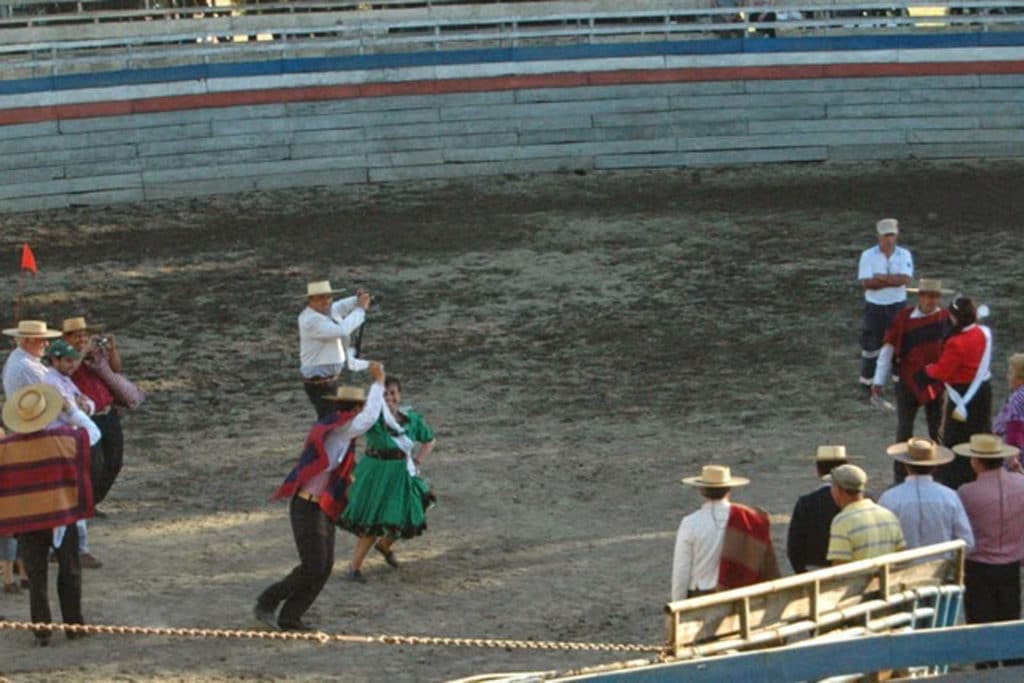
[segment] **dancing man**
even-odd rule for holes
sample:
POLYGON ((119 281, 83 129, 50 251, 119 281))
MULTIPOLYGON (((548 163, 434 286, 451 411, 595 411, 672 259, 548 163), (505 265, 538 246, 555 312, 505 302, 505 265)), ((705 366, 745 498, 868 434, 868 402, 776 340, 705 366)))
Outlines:
POLYGON ((355 461, 356 439, 374 425, 383 407, 385 373, 381 363, 371 362, 368 367, 374 382, 367 395, 357 387, 342 386, 325 399, 335 408, 335 413, 324 417, 313 426, 298 462, 274 496, 275 500, 291 496, 289 511, 293 534, 300 561, 288 576, 265 589, 258 598, 254 612, 257 619, 269 627, 295 631, 312 630, 301 618, 318 596, 329 577, 334 564, 335 522, 346 503, 347 491, 355 461))

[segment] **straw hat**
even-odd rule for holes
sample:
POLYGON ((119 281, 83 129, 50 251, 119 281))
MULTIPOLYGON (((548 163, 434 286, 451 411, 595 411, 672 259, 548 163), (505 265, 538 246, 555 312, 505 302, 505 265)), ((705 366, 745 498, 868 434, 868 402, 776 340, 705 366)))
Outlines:
POLYGON ((876 230, 878 235, 897 234, 899 233, 898 224, 898 220, 894 218, 885 218, 880 220, 876 224, 876 230))
POLYGON ((9 336, 17 338, 39 338, 50 339, 60 337, 61 333, 55 330, 50 330, 45 322, 33 320, 23 320, 18 323, 18 328, 3 329, 3 334, 9 336))
POLYGON ((813 460, 817 462, 844 462, 853 459, 860 459, 862 456, 851 456, 847 454, 845 445, 824 445, 818 446, 816 455, 807 455, 801 456, 802 459, 809 460, 813 460))
POLYGON ((307 292, 305 296, 308 297, 323 295, 331 295, 343 292, 343 290, 332 289, 329 281, 321 281, 309 282, 307 285, 307 292))
POLYGON ((907 464, 925 467, 942 465, 952 461, 954 457, 953 452, 930 439, 919 437, 913 437, 907 441, 891 445, 885 452, 896 460, 907 464))
POLYGON ((731 477, 730 467, 713 465, 704 465, 702 469, 701 475, 696 477, 685 477, 681 481, 684 485, 706 488, 729 488, 747 485, 749 483, 749 479, 741 477, 731 477))
POLYGON ((71 317, 63 320, 62 327, 63 333, 67 334, 79 331, 100 331, 103 327, 99 325, 91 325, 87 324, 85 317, 71 317))
POLYGON ((340 402, 344 401, 359 402, 365 402, 366 398, 366 393, 361 387, 351 386, 342 386, 337 387, 334 394, 321 396, 324 400, 340 402))
POLYGON ((55 386, 40 383, 24 387, 16 391, 3 405, 2 414, 3 420, 7 427, 17 433, 32 433, 45 428, 55 420, 63 408, 63 399, 55 386))
POLYGON ((943 295, 953 294, 954 290, 942 288, 942 280, 936 279, 920 278, 917 287, 913 288, 907 288, 907 293, 937 293, 943 295))
POLYGON ((992 434, 979 433, 971 436, 969 442, 954 445, 953 450, 956 454, 969 457, 984 458, 1004 458, 1016 456, 1021 452, 1019 448, 1011 446, 1005 444, 1000 436, 992 434))

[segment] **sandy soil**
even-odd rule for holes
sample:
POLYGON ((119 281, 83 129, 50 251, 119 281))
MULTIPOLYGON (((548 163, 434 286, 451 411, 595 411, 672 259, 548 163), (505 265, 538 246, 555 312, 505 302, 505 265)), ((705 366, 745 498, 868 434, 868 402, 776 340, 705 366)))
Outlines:
MULTIPOLYGON (((286 192, 0 217, 0 247, 8 255, 3 300, 15 299, 17 250, 27 240, 35 249, 42 273, 27 283, 23 315, 51 321, 82 312, 119 334, 128 371, 151 392, 147 404, 125 417, 126 465, 91 533, 93 550, 106 565, 85 575, 85 614, 93 623, 248 628, 256 594, 296 563, 285 505, 267 500, 297 453, 313 416, 297 377, 295 322, 307 278, 371 287, 382 302, 365 330, 365 355, 383 360, 438 432, 439 445, 425 471, 442 498, 424 537, 396 546, 404 565, 396 572, 372 556, 366 585, 351 585, 336 571, 309 617, 327 633, 408 634, 660 643, 675 527, 699 498, 675 482, 711 460, 755 480, 736 497, 776 512, 774 534, 781 559, 786 519, 796 497, 815 485, 811 469, 797 455, 834 441, 864 455, 876 490, 887 484, 891 466, 883 452, 895 429, 895 418, 856 401, 858 291, 854 277, 858 252, 872 243, 875 219, 897 215, 921 273, 943 279, 991 304, 997 340, 996 375, 1002 377, 1007 353, 1024 348, 1019 269, 1022 165, 990 163, 775 167, 753 170, 647 172, 527 177, 286 192)), ((622 658, 616 655, 101 636, 34 651, 28 632, 2 632, 0 636, 0 672, 15 681, 438 680, 492 671, 568 669, 622 658)), ((27 596, 0 596, 0 615, 28 619, 27 596)), ((338 566, 347 562, 353 538, 339 534, 338 566)))

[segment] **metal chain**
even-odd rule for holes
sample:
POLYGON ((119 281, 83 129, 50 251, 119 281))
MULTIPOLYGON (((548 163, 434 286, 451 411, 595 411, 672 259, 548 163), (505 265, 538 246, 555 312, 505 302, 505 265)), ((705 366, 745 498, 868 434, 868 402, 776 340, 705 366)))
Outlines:
POLYGON ((218 638, 264 640, 314 641, 322 644, 343 643, 495 648, 513 650, 584 651, 609 652, 662 653, 666 651, 666 646, 623 643, 598 643, 563 641, 548 641, 428 636, 416 636, 385 634, 366 636, 343 634, 330 634, 319 631, 313 632, 230 629, 155 627, 85 624, 44 623, 22 622, 0 620, 0 630, 42 631, 47 630, 86 634, 133 635, 196 638, 218 638))

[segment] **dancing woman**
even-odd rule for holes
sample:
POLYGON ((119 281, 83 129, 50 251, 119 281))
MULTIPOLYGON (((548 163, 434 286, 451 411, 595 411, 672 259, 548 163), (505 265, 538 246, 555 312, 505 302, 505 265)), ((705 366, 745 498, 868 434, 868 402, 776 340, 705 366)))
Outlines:
POLYGON ((365 582, 361 567, 371 547, 375 547, 391 567, 397 568, 399 563, 391 547, 398 538, 411 538, 421 534, 426 528, 425 510, 434 499, 428 485, 419 475, 418 466, 436 445, 434 434, 418 412, 400 409, 401 383, 397 378, 387 377, 385 397, 386 407, 375 425, 366 434, 367 451, 356 467, 348 504, 339 521, 339 526, 359 536, 347 577, 358 582, 365 582))
MULTIPOLYGON (((948 308, 953 328, 951 334, 945 341, 940 359, 924 368, 927 376, 945 384, 945 404, 940 432, 943 443, 948 447, 969 441, 972 434, 992 432, 990 367, 993 343, 992 330, 978 323, 977 307, 974 300, 966 296, 956 296, 948 308)), ((954 461, 939 468, 935 479, 955 490, 962 484, 976 479, 968 457, 958 456, 954 461)))

